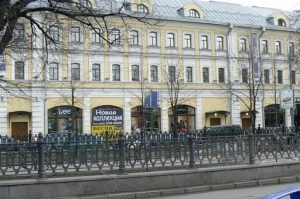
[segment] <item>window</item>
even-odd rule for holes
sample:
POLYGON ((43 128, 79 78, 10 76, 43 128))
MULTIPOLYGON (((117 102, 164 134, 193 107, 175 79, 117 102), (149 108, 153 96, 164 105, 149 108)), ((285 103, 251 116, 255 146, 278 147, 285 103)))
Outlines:
POLYGON ((270 84, 270 73, 268 69, 265 69, 264 72, 264 83, 268 84, 269 82, 270 84))
POLYGON ((72 26, 71 29, 71 41, 74 42, 80 42, 80 28, 76 26, 72 26))
POLYGON ((59 72, 58 63, 50 63, 49 68, 49 80, 58 80, 59 78, 59 72))
POLYGON ((240 40, 240 51, 244 51, 243 52, 247 51, 247 44, 246 39, 242 38, 240 40))
POLYGON ((169 81, 171 82, 175 82, 176 80, 176 68, 173 66, 169 66, 169 81))
POLYGON ((16 23, 15 30, 15 39, 19 40, 23 40, 25 37, 25 29, 24 24, 18 23, 17 25, 16 23))
POLYGON ((92 81, 101 81, 101 68, 100 64, 93 64, 92 67, 92 81))
POLYGON ((209 68, 207 67, 205 67, 201 70, 203 70, 202 73, 203 71, 202 77, 203 75, 203 82, 205 83, 209 83, 209 68))
POLYGON ((185 34, 184 37, 184 48, 192 48, 192 36, 189 34, 185 34))
POLYGON ((286 23, 283 19, 279 19, 278 22, 278 26, 281 26, 286 27, 286 23))
POLYGON ((115 81, 120 81, 120 65, 114 64, 112 67, 112 80, 115 81))
POLYGON ((189 10, 189 17, 198 18, 200 18, 199 12, 197 10, 193 9, 189 10))
POLYGON ((121 44, 120 43, 120 30, 118 29, 113 29, 111 32, 111 36, 110 40, 111 38, 111 43, 117 45, 121 44))
POLYGON ((282 45, 280 41, 276 41, 275 44, 276 50, 276 54, 282 54, 282 45))
POLYGON ((277 70, 277 82, 278 84, 282 84, 283 82, 283 71, 281 70, 277 70))
POLYGON ((54 42, 58 42, 59 40, 59 27, 57 26, 51 26, 49 30, 49 36, 51 37, 54 42))
POLYGON ((225 81, 225 69, 223 68, 218 68, 218 78, 219 76, 218 80, 219 78, 219 83, 224 83, 225 81))
POLYGON ((139 81, 139 66, 137 65, 132 65, 132 81, 139 81))
POLYGON ((192 67, 186 67, 186 82, 193 82, 193 71, 192 67))
POLYGON ((80 80, 80 65, 77 63, 72 63, 71 66, 71 80, 80 80))
POLYGON ((291 71, 291 83, 294 84, 296 83, 296 71, 291 71))
POLYGON ((25 78, 25 74, 24 76, 25 71, 24 62, 15 62, 15 79, 18 80, 24 80, 25 78))
POLYGON ((140 13, 148 13, 149 12, 147 7, 143 4, 138 4, 137 7, 137 12, 140 13))
POLYGON ((268 54, 268 41, 266 40, 262 40, 262 53, 266 54, 267 52, 268 54))
POLYGON ((242 82, 244 83, 248 83, 248 69, 244 69, 246 68, 242 69, 242 82))
POLYGON ((167 33, 167 47, 175 47, 175 34, 173 33, 167 33))
POLYGON ((289 42, 289 51, 290 55, 294 56, 292 55, 294 55, 294 51, 295 47, 294 49, 294 43, 293 42, 289 42))
POLYGON ((91 30, 91 42, 94 43, 100 43, 101 41, 101 36, 102 32, 99 28, 95 28, 91 30))
POLYGON ((149 45, 152 46, 157 46, 158 43, 157 32, 155 32, 151 31, 150 33, 149 31, 149 45))
POLYGON ((219 50, 224 50, 224 41, 223 37, 219 36, 217 38, 216 46, 217 44, 216 49, 219 50))
POLYGON ((130 33, 130 39, 129 37, 130 42, 128 42, 132 45, 138 45, 139 44, 138 31, 134 30, 131 30, 130 33))
POLYGON ((150 69, 151 75, 151 81, 154 82, 158 82, 158 67, 156 65, 152 65, 150 69))
POLYGON ((80 0, 79 2, 81 7, 87 8, 91 8, 92 6, 91 2, 88 0, 80 0))
POLYGON ((208 36, 206 35, 201 35, 201 48, 204 49, 208 49, 208 36))

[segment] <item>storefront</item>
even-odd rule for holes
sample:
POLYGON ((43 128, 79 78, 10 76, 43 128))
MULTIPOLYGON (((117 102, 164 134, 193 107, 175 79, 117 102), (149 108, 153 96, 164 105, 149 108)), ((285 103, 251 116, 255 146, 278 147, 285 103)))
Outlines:
MULTIPOLYGON (((131 124, 132 130, 145 128, 147 131, 147 129, 151 129, 151 115, 152 109, 150 108, 143 108, 142 106, 138 106, 131 109, 131 124)), ((160 108, 153 110, 153 130, 157 132, 159 132, 161 128, 160 121, 160 108)))
MULTIPOLYGON (((185 105, 178 105, 176 110, 177 122, 177 128, 181 131, 191 130, 195 130, 195 108, 191 106, 185 105)), ((170 129, 172 129, 173 123, 173 115, 172 108, 169 108, 169 121, 170 129)))
POLYGON ((206 120, 205 118, 206 127, 207 126, 214 126, 223 125, 227 125, 227 118, 230 113, 231 112, 220 110, 218 111, 206 112, 205 115, 206 120))
POLYGON ((31 124, 31 114, 30 112, 20 111, 16 111, 18 112, 13 112, 9 113, 10 128, 11 130, 11 136, 19 140, 27 140, 27 138, 31 124))
POLYGON ((48 133, 65 133, 69 132, 78 133, 82 133, 82 109, 75 107, 73 109, 75 112, 75 114, 72 114, 72 107, 70 106, 58 106, 48 110, 48 133))
POLYGON ((115 135, 118 134, 123 131, 123 109, 115 106, 105 105, 103 106, 96 107, 92 109, 92 122, 91 120, 92 128, 92 134, 95 135, 102 135, 106 133, 115 135))
POLYGON ((284 109, 281 109, 279 104, 271 104, 273 105, 269 105, 264 108, 265 118, 265 127, 278 127, 284 125, 285 117, 284 119, 285 113, 284 109))

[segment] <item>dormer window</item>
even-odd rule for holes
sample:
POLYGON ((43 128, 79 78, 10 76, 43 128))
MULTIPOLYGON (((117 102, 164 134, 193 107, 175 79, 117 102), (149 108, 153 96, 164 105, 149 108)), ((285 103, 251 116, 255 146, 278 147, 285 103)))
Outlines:
POLYGON ((286 22, 282 19, 278 19, 278 26, 281 26, 286 27, 286 22))
POLYGON ((79 3, 81 7, 86 8, 91 8, 92 6, 91 2, 88 0, 80 0, 79 3))
POLYGON ((198 11, 194 9, 190 9, 192 10, 189 10, 189 17, 198 18, 200 18, 200 15, 198 11))
POLYGON ((138 4, 137 7, 137 12, 140 13, 148 13, 148 8, 143 4, 138 4))

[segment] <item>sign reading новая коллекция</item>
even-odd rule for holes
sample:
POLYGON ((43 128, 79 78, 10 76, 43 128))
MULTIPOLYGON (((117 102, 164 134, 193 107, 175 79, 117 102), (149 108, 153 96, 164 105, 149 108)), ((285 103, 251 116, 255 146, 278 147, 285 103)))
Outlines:
POLYGON ((110 106, 102 106, 92 109, 92 134, 94 135, 98 134, 99 135, 103 135, 106 131, 110 134, 117 134, 123 131, 123 109, 118 107, 110 106))

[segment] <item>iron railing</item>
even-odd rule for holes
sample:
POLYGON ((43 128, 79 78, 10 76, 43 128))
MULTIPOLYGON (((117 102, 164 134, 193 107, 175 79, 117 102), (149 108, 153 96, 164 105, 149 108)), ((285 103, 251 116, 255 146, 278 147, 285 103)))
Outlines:
POLYGON ((0 137, 0 169, 2 176, 13 175, 38 175, 41 177, 58 173, 66 173, 92 171, 107 173, 113 172, 123 174, 130 172, 136 172, 140 170, 154 170, 184 168, 191 168, 255 163, 262 163, 268 161, 275 161, 298 160, 300 149, 300 135, 296 129, 257 129, 253 132, 249 130, 242 130, 233 134, 226 136, 220 132, 216 134, 205 132, 189 132, 181 134, 169 133, 148 133, 142 132, 138 134, 121 134, 117 136, 98 136, 84 135, 76 136, 70 133, 62 136, 58 135, 50 135, 43 137, 42 134, 35 136, 30 135, 27 139, 19 140, 15 138, 0 137))

